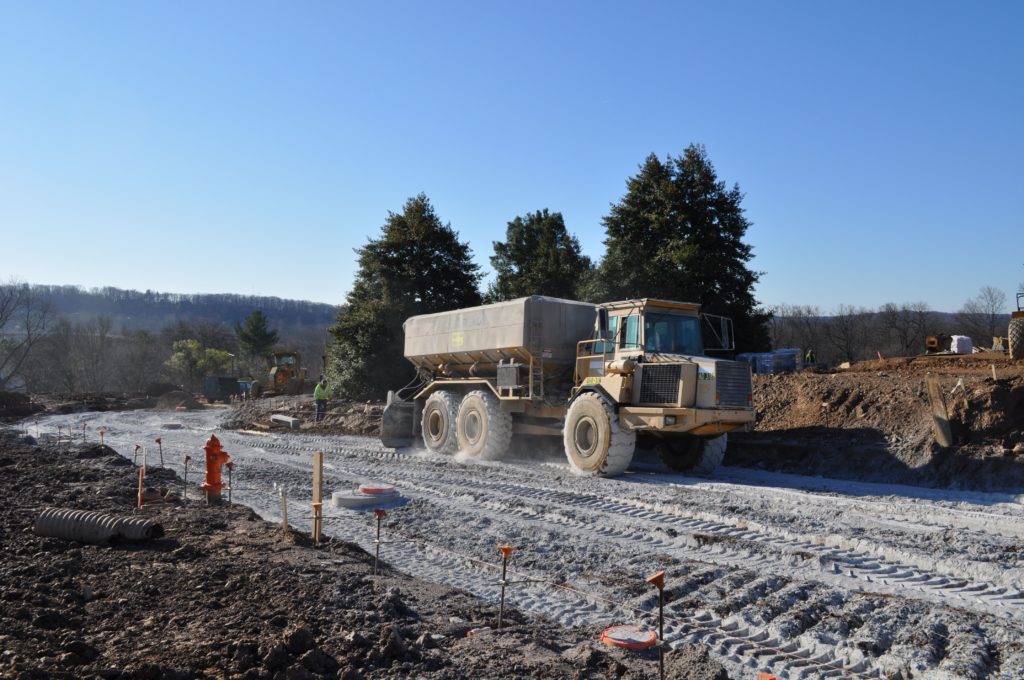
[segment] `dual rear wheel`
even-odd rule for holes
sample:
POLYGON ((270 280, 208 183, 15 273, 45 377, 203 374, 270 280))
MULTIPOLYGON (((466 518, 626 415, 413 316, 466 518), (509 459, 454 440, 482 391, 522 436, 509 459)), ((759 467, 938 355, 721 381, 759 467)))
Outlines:
POLYGON ((423 441, 427 449, 435 453, 448 454, 461 453, 475 459, 486 460, 495 460, 503 456, 511 444, 512 432, 512 416, 501 410, 499 400, 492 393, 481 390, 471 391, 460 399, 456 393, 446 390, 438 390, 428 397, 424 406, 421 422, 423 441))

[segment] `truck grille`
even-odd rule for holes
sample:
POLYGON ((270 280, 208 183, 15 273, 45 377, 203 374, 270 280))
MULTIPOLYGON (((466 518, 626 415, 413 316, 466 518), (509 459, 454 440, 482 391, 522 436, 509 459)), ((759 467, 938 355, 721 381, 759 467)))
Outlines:
POLYGON ((682 364, 648 364, 641 366, 639 373, 640 386, 638 404, 642 405, 649 404, 678 404, 682 364))
POLYGON ((749 404, 749 399, 752 392, 752 386, 749 366, 743 362, 721 361, 716 363, 717 391, 719 398, 719 405, 725 407, 737 407, 746 408, 749 404))

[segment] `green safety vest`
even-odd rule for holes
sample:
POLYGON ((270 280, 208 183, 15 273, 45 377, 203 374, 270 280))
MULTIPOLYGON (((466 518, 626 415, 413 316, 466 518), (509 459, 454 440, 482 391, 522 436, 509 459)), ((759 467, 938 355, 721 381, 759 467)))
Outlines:
POLYGON ((325 387, 321 383, 317 383, 314 390, 314 400, 327 400, 327 391, 325 387))

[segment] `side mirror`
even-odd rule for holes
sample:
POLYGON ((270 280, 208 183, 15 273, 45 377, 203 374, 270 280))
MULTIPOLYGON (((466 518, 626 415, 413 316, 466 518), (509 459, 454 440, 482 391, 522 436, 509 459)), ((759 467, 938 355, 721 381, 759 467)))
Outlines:
MULTIPOLYGON (((718 343, 718 347, 705 346, 705 351, 735 351, 735 340, 732 319, 724 316, 702 313, 701 317, 709 334, 718 343)), ((707 333, 705 335, 706 339, 710 339, 707 333)))

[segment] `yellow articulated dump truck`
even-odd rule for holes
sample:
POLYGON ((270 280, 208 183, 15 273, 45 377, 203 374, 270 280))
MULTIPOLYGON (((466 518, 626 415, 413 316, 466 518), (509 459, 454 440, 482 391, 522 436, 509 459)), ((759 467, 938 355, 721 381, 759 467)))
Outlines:
POLYGON ((497 460, 508 452, 514 435, 561 436, 569 464, 580 474, 614 476, 628 469, 640 436, 674 470, 710 475, 724 457, 727 432, 751 427, 755 420, 750 367, 745 363, 707 356, 706 352, 733 349, 732 322, 727 318, 702 314, 698 304, 651 299, 640 299, 598 304, 535 296, 505 302, 409 318, 404 324, 406 358, 418 369, 415 384, 388 395, 380 436, 385 446, 404 447, 420 439, 428 450, 438 453, 460 453, 480 459, 497 460), (714 337, 717 347, 705 350, 703 338, 714 337))

